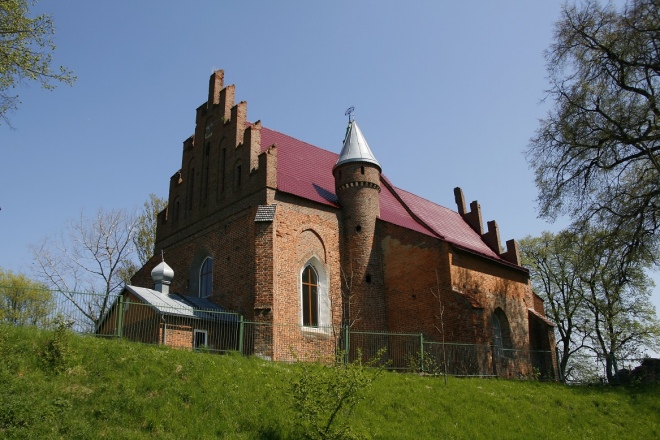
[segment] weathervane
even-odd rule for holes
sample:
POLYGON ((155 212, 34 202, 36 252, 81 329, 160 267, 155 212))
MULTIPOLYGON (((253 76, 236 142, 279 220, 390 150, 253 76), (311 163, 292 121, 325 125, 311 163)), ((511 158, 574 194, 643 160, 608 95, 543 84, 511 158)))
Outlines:
POLYGON ((349 122, 349 123, 353 121, 354 119, 352 116, 354 112, 354 106, 351 106, 346 110, 345 115, 348 116, 349 122))

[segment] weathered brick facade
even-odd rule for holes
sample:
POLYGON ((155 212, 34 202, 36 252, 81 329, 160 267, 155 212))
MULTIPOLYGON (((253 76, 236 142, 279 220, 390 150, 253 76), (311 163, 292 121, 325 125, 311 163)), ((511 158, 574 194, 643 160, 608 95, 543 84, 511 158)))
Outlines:
MULTIPOLYGON (((378 165, 354 161, 326 170, 313 161, 336 161, 336 155, 261 127, 261 122, 248 123, 246 102, 234 103, 235 86, 224 86, 222 70, 211 75, 208 100, 197 109, 195 134, 183 142, 181 169, 171 176, 168 207, 159 214, 155 255, 132 279, 133 285, 150 286, 150 272, 160 261, 161 250, 175 274, 170 290, 186 295, 199 295, 201 263, 209 256, 213 262, 211 300, 224 308, 240 313, 247 321, 268 324, 266 333, 254 336, 254 353, 273 359, 282 358, 284 349, 300 353, 319 348, 319 341, 327 341, 322 354, 332 353, 338 335, 324 327, 347 325, 359 330, 422 333, 427 340, 441 340, 441 327, 446 341, 487 344, 503 344, 512 349, 552 349, 554 345, 552 330, 544 316, 542 301, 532 293, 528 272, 520 266, 515 242, 509 240, 506 252, 501 252, 497 224, 488 221, 488 231, 483 231, 479 205, 474 201, 467 212, 462 192, 456 188, 458 214, 396 189, 382 177, 378 165), (310 264, 318 276, 318 314, 316 326, 303 326, 301 273, 310 264), (451 223, 447 234, 434 225, 434 209, 451 223), (277 330, 283 324, 299 325, 298 332, 277 330), (309 165, 297 168, 290 161, 301 161, 309 165), (426 212, 414 207, 425 202, 426 212), (335 179, 332 187, 326 179, 335 179)), ((514 366, 518 372, 527 367, 514 366)))

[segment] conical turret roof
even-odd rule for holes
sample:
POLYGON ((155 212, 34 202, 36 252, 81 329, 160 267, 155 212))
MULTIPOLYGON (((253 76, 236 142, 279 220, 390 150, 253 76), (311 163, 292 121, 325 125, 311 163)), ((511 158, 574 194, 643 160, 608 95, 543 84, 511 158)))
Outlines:
POLYGON ((382 168, 369 147, 364 137, 355 120, 351 120, 347 129, 343 147, 338 160, 332 169, 334 169, 343 164, 351 162, 366 162, 376 165, 382 172, 382 168))

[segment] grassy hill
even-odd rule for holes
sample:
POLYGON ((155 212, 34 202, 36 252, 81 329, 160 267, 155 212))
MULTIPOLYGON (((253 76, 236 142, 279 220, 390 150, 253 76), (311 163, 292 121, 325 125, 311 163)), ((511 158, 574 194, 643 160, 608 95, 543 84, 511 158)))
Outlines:
POLYGON ((316 365, 281 364, 235 355, 215 355, 23 328, 0 326, 0 438, 168 438, 293 439, 304 438, 309 429, 300 411, 300 401, 309 402, 338 390, 332 385, 349 377, 374 381, 356 395, 360 398, 351 414, 339 411, 335 424, 345 423, 354 437, 392 439, 482 438, 537 439, 660 439, 660 386, 616 387, 581 387, 525 381, 450 378, 445 386, 443 378, 384 372, 374 379, 374 370, 332 369, 316 365), (330 384, 317 379, 338 373, 330 384))

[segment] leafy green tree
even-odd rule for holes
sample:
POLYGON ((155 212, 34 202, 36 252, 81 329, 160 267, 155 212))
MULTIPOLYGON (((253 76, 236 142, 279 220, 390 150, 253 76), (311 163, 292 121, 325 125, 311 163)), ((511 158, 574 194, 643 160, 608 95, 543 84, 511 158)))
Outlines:
POLYGON ((544 301, 546 315, 555 323, 561 355, 557 362, 562 381, 569 381, 576 368, 573 356, 584 348, 585 340, 584 330, 586 326, 587 318, 586 302, 580 276, 581 258, 579 254, 579 238, 571 232, 565 231, 558 234, 544 232, 538 237, 527 236, 519 242, 523 266, 529 268, 534 290, 544 301))
POLYGON ((15 325, 33 325, 45 327, 51 323, 52 315, 55 306, 51 291, 43 284, 33 280, 22 274, 18 274, 0 269, 0 323, 7 323, 15 325))
POLYGON ((72 85, 76 78, 70 70, 61 66, 57 69, 52 69, 52 55, 55 49, 53 41, 54 28, 51 16, 43 14, 30 19, 30 2, 26 0, 0 0, 0 119, 9 125, 8 112, 16 110, 20 102, 18 96, 10 91, 14 89, 27 80, 39 82, 44 89, 53 89, 56 82, 63 82, 72 85))
POLYGON ((552 219, 566 214, 578 224, 588 223, 604 225, 612 235, 626 236, 625 252, 647 251, 649 256, 656 255, 660 238, 660 110, 658 98, 660 91, 660 3, 656 0, 629 0, 619 12, 611 3, 602 6, 597 0, 587 0, 577 5, 565 5, 556 26, 554 42, 546 52, 547 67, 550 83, 548 95, 554 102, 554 107, 542 121, 526 152, 528 161, 535 171, 541 217, 552 219))
POLYGON ((609 382, 614 382, 616 368, 615 359, 639 356, 644 348, 657 348, 660 340, 660 327, 650 300, 650 290, 653 284, 646 273, 652 261, 642 253, 631 254, 624 244, 613 237, 608 232, 595 229, 584 229, 576 231, 565 231, 555 235, 545 232, 539 237, 527 237, 521 241, 522 262, 530 268, 535 291, 544 299, 546 311, 557 327, 562 354, 559 365, 565 380, 570 380, 576 374, 588 370, 588 354, 595 355, 605 361, 605 374, 609 382))
POLYGON ((144 265, 153 255, 156 236, 157 216, 167 205, 167 200, 159 197, 153 194, 149 194, 149 199, 143 204, 143 209, 137 218, 137 229, 134 238, 134 243, 140 264, 144 265))
POLYGON ((646 272, 651 263, 649 259, 642 257, 635 257, 626 250, 626 242, 622 243, 605 231, 592 231, 583 235, 579 254, 582 262, 580 278, 584 288, 584 297, 589 319, 585 328, 585 333, 589 342, 589 349, 604 359, 606 376, 610 384, 615 382, 616 358, 641 357, 643 347, 658 349, 660 340, 660 324, 657 320, 655 310, 650 300, 653 285, 646 272))

